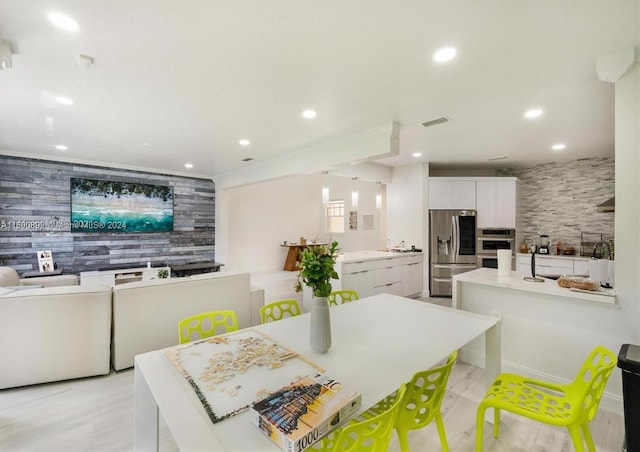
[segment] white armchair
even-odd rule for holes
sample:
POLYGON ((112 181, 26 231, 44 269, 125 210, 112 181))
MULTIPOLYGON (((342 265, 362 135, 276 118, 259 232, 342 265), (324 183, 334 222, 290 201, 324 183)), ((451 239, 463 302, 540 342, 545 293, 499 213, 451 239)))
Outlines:
POLYGON ((68 275, 46 276, 20 279, 17 273, 13 268, 6 266, 0 266, 0 287, 37 286, 47 287, 58 286, 65 286, 78 285, 78 279, 76 275, 68 275))

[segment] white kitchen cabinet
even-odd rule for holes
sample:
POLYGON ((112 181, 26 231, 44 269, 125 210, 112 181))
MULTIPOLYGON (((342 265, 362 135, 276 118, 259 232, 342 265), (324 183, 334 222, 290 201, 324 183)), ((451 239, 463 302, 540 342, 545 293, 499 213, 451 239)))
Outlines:
POLYGON ((376 251, 365 251, 361 252, 345 252, 339 260, 336 270, 340 274, 340 279, 332 282, 334 290, 345 289, 356 290, 361 298, 380 293, 387 293, 402 296, 415 296, 422 293, 423 283, 422 267, 423 255, 419 253, 392 253, 376 251))
POLYGON ((112 287, 116 285, 132 282, 147 281, 159 278, 158 275, 159 270, 165 270, 168 276, 171 272, 171 267, 142 267, 140 268, 122 269, 80 272, 80 285, 88 285, 97 284, 112 287))
POLYGON ((402 295, 402 257, 391 257, 374 261, 374 294, 385 293, 397 295, 402 295))
POLYGON ((590 271, 590 260, 588 259, 574 259, 574 273, 572 274, 579 275, 589 275, 590 271))
POLYGON ((374 294, 378 294, 383 293, 395 295, 402 296, 402 283, 398 281, 398 282, 386 284, 387 285, 376 287, 374 289, 374 294))
POLYGON ((351 262, 342 264, 340 280, 342 289, 346 289, 355 290, 361 298, 374 295, 374 266, 372 261, 361 261, 359 262, 351 262))
POLYGON ((536 256, 536 273, 542 276, 547 275, 573 275, 573 259, 556 258, 542 257, 536 256))
POLYGON ((507 228, 516 228, 516 178, 488 178, 476 180, 476 196, 477 224, 478 228, 494 227, 507 228))
POLYGON ((526 273, 530 273, 530 267, 531 255, 529 254, 527 255, 516 255, 516 271, 519 272, 526 273))
POLYGON ((406 297, 421 294, 423 287, 423 267, 422 256, 413 256, 409 257, 403 258, 402 273, 402 291, 401 295, 406 297))
POLYGON ((476 181, 463 179, 437 178, 429 178, 429 209, 453 209, 472 210, 476 209, 476 181))
MULTIPOLYGON (((587 275, 589 272, 589 260, 566 257, 546 256, 536 254, 535 263, 536 261, 536 274, 543 275, 587 275)), ((516 271, 529 274, 531 271, 531 254, 526 255, 517 255, 516 260, 516 271)))

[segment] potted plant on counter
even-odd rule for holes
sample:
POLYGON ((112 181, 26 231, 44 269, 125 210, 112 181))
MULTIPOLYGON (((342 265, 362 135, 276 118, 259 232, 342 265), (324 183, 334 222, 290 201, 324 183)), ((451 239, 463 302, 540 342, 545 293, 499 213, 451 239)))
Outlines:
POLYGON ((332 291, 331 279, 340 279, 334 268, 336 262, 338 242, 333 240, 330 245, 310 245, 301 251, 300 264, 301 269, 299 273, 295 288, 296 292, 301 292, 304 284, 310 288, 313 295, 310 318, 310 345, 313 350, 320 353, 325 353, 331 347, 331 332, 329 308, 327 298, 332 291))

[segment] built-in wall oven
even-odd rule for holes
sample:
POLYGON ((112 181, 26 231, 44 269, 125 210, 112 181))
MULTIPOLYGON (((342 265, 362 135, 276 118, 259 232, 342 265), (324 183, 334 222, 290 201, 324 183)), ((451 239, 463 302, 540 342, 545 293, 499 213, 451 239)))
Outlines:
POLYGON ((515 270, 515 229, 503 228, 479 228, 477 232, 477 241, 478 241, 476 258, 478 268, 482 267, 489 268, 498 268, 497 255, 497 250, 508 249, 512 251, 512 270, 515 270))

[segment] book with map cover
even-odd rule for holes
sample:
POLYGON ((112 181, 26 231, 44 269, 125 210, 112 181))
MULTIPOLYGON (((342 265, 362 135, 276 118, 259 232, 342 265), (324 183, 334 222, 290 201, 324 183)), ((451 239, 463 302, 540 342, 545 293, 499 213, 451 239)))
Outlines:
POLYGON ((305 450, 321 438, 357 413, 361 404, 361 394, 344 386, 338 381, 322 373, 315 373, 301 378, 273 393, 267 397, 253 404, 251 420, 261 431, 286 452, 299 452, 305 450))

